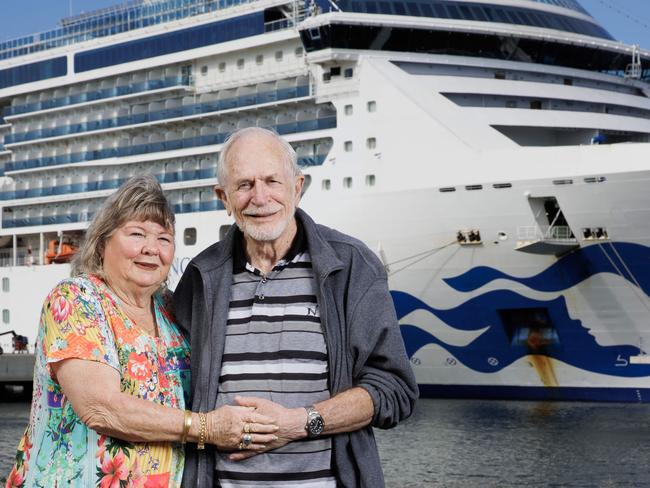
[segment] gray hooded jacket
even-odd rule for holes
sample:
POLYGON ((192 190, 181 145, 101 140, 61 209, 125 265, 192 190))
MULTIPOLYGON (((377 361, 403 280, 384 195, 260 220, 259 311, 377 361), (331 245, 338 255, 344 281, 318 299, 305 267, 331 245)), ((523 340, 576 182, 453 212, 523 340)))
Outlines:
MULTIPOLYGON (((328 354, 329 388, 332 395, 355 386, 364 387, 374 402, 374 415, 371 425, 353 432, 333 435, 333 468, 340 486, 378 488, 385 485, 372 427, 389 428, 411 415, 418 393, 418 388, 406 354, 387 284, 387 277, 383 266, 374 254, 360 241, 314 222, 306 213, 298 208, 296 215, 303 225, 319 293, 318 300, 328 354)), ((188 336, 191 344, 192 410, 206 412, 215 408, 224 346, 233 266, 232 253, 235 231, 234 225, 223 240, 209 247, 189 263, 174 293, 174 308, 177 321, 188 336)), ((207 446, 204 451, 197 451, 193 445, 187 448, 183 486, 209 488, 213 487, 214 467, 214 446, 207 446)))

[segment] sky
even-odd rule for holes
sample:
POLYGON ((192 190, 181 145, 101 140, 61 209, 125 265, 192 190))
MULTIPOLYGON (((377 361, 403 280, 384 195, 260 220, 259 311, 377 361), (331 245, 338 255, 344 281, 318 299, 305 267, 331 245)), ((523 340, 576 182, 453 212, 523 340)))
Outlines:
MULTIPOLYGON (((0 41, 6 40, 55 28, 60 19, 67 16, 71 13, 75 15, 124 2, 117 0, 0 0, 0 41)), ((646 49, 650 50, 650 0, 579 0, 582 5, 617 39, 629 44, 637 44, 646 49)))

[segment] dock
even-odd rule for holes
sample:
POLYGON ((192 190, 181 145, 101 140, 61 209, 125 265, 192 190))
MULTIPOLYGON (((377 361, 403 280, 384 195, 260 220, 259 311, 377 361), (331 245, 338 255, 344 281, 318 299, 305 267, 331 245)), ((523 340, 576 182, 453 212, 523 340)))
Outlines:
POLYGON ((35 354, 0 354, 0 384, 20 384, 31 383, 33 380, 33 374, 35 362, 35 354))

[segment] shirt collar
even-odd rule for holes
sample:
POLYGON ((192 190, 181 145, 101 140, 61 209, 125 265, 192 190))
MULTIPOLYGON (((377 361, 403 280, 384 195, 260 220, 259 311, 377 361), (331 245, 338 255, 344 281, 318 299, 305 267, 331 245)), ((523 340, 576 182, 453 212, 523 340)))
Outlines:
MULTIPOLYGON (((291 262, 297 255, 307 250, 308 248, 303 224, 299 218, 295 218, 297 229, 296 234, 288 251, 279 262, 282 261, 285 263, 291 262)), ((235 232, 233 243, 233 274, 246 271, 247 260, 244 252, 245 246, 244 238, 243 234, 238 227, 235 232)))

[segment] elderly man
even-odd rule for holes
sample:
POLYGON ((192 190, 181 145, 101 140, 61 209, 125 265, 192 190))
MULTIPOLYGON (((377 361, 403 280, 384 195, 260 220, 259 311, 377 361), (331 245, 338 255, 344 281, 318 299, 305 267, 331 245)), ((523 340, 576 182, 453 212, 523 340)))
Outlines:
POLYGON ((278 427, 275 442, 260 444, 255 424, 243 424, 239 451, 228 453, 208 449, 188 451, 183 486, 260 487, 264 486, 355 487, 381 487, 385 483, 371 426, 389 429, 412 413, 418 390, 405 351, 387 285, 387 275, 377 257, 360 241, 313 222, 298 206, 304 181, 293 148, 273 132, 259 128, 247 128, 234 133, 224 145, 219 158, 217 194, 236 223, 224 239, 199 254, 188 266, 174 294, 176 319, 190 336, 193 410, 206 412, 224 404, 247 406, 272 418, 278 427))

